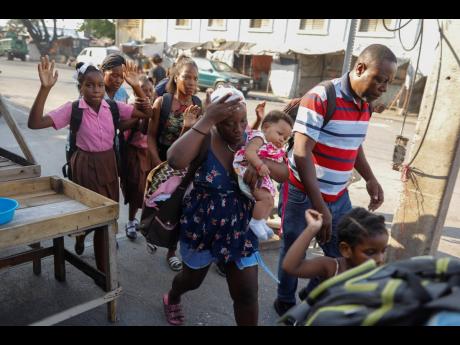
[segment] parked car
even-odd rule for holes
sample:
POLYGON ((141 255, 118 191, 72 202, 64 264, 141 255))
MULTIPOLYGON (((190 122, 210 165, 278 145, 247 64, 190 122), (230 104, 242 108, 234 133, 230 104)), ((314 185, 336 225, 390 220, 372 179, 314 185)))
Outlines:
POLYGON ((253 81, 251 77, 238 73, 230 66, 224 62, 202 58, 193 58, 197 65, 199 70, 198 83, 199 88, 203 90, 209 87, 214 88, 224 84, 228 83, 244 93, 245 97, 253 87, 253 81))
POLYGON ((86 63, 91 63, 99 68, 106 56, 112 53, 122 53, 115 45, 111 47, 88 47, 82 50, 77 57, 77 63, 81 62, 86 63))
POLYGON ((16 35, 9 33, 6 38, 0 40, 0 56, 6 55, 8 60, 13 60, 14 58, 18 58, 25 62, 28 53, 28 49, 25 40, 17 38, 16 35))

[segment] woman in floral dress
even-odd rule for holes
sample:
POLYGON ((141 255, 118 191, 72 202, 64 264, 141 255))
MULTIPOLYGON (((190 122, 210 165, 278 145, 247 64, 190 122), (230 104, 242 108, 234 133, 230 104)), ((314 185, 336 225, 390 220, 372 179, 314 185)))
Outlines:
MULTIPOLYGON (((204 279, 212 262, 224 262, 227 282, 234 305, 235 320, 238 325, 256 325, 258 321, 258 239, 247 227, 252 214, 253 202, 239 190, 237 179, 232 167, 234 153, 245 143, 245 131, 247 127, 246 105, 239 98, 226 102, 232 94, 230 93, 218 101, 209 105, 204 116, 186 133, 173 143, 168 153, 168 162, 171 167, 178 169, 187 167, 198 155, 203 145, 210 142, 206 158, 196 172, 191 191, 184 200, 184 207, 181 222, 180 250, 184 265, 182 271, 174 277, 171 290, 163 296, 164 311, 168 322, 174 325, 181 325, 185 321, 180 300, 181 295, 190 290, 197 289, 204 279)), ((272 178, 280 182, 288 178, 287 166, 271 161, 265 161, 270 169, 272 178)), ((248 168, 245 178, 246 183, 254 186, 257 181, 257 173, 254 169, 248 168)))

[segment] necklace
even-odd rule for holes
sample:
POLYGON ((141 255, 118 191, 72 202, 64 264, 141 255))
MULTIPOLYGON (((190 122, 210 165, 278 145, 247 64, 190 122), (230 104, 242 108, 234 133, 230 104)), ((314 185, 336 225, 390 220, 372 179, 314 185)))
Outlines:
POLYGON ((237 152, 235 150, 231 148, 229 144, 227 144, 227 148, 233 153, 237 152))

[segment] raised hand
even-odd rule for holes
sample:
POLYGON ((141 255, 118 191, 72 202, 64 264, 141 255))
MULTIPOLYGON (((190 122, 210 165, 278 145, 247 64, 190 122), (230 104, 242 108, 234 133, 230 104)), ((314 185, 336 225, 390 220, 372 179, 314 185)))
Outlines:
POLYGON ((323 218, 322 214, 317 211, 313 209, 307 209, 305 213, 305 217, 307 224, 308 228, 312 230, 314 234, 317 234, 322 227, 323 223, 323 218))
POLYGON ((233 94, 230 93, 220 98, 220 100, 214 103, 208 104, 204 117, 209 120, 214 124, 216 124, 227 119, 229 115, 235 111, 240 107, 245 105, 240 104, 241 99, 238 98, 231 101, 226 102, 228 98, 233 94))
POLYGON ((131 61, 127 61, 125 66, 124 64, 123 67, 123 73, 125 81, 131 86, 135 86, 139 85, 139 80, 140 76, 138 72, 138 69, 135 63, 131 61))
POLYGON ((183 126, 186 128, 190 128, 197 122, 199 117, 201 114, 201 109, 199 106, 195 105, 189 105, 185 110, 183 114, 183 126))
POLYGON ((266 102, 264 101, 260 103, 256 106, 256 110, 255 108, 257 118, 261 121, 264 117, 265 113, 265 108, 266 102))
POLYGON ((207 107, 210 103, 211 105, 211 95, 213 91, 214 93, 214 89, 210 88, 207 88, 206 90, 205 107, 207 107))
POLYGON ((55 84, 58 78, 58 70, 54 71, 55 62, 54 60, 50 63, 48 55, 44 56, 46 57, 41 57, 41 61, 38 65, 38 72, 42 87, 47 88, 52 88, 55 84))
POLYGON ((152 108, 152 106, 149 99, 147 98, 136 97, 135 100, 135 107, 142 111, 146 111, 152 108))

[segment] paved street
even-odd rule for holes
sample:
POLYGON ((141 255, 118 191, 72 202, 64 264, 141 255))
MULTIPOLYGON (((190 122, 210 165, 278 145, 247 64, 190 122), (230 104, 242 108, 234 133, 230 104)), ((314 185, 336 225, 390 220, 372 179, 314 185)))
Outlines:
MULTIPOLYGON (((70 265, 66 265, 67 279, 66 283, 59 283, 54 278, 52 258, 43 259, 43 273, 39 277, 32 275, 32 264, 25 264, 9 269, 0 270, 0 325, 26 324, 40 319, 102 294, 89 278, 70 265)), ((161 296, 170 286, 174 273, 167 267, 164 250, 160 249, 154 256, 145 251, 145 242, 141 236, 133 243, 125 237, 123 228, 127 220, 127 209, 121 202, 118 240, 120 247, 118 251, 120 279, 124 291, 119 300, 120 325, 167 325, 162 313, 161 296)), ((61 167, 65 160, 66 129, 57 131, 50 129, 34 131, 27 128, 28 111, 33 102, 40 85, 36 63, 4 60, 0 57, 0 93, 6 100, 20 128, 42 169, 42 176, 55 175, 62 176, 61 167)), ((385 216, 390 227, 401 191, 400 173, 390 169, 395 138, 401 131, 401 121, 390 114, 374 115, 370 125, 367 139, 364 145, 368 160, 385 191, 385 203, 378 211, 385 216)), ((201 288, 186 295, 183 300, 188 325, 234 325, 232 303, 224 280, 212 268, 201 288)), ((457 182, 439 248, 439 254, 460 257, 460 216, 455 208, 460 202, 459 186, 457 182)), ((59 80, 51 92, 45 107, 45 112, 77 98, 76 84, 72 77, 74 70, 65 66, 59 66, 59 80)), ((278 317, 271 306, 276 294, 276 284, 260 268, 259 277, 260 325, 274 325, 278 317)), ((106 307, 102 306, 61 323, 65 325, 111 325, 106 319, 106 307)), ((360 180, 350 186, 351 199, 355 206, 367 206, 368 198, 364 181, 360 180)), ((0 118, 0 146, 14 152, 21 153, 4 120, 0 118)), ((278 250, 263 251, 263 257, 271 270, 276 273, 278 262, 278 250)), ((247 103, 249 122, 255 118, 254 110, 260 99, 254 99, 250 92, 247 103)), ((87 239, 87 248, 83 257, 94 262, 91 239, 87 239)), ((416 127, 412 120, 405 126, 404 135, 411 138, 416 127)), ((273 109, 282 109, 284 103, 267 101, 267 112, 273 109)), ((66 246, 73 249, 73 240, 66 239, 66 246)), ((204 93, 198 95, 203 98, 204 93)))

